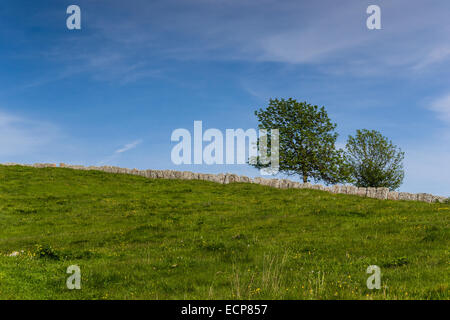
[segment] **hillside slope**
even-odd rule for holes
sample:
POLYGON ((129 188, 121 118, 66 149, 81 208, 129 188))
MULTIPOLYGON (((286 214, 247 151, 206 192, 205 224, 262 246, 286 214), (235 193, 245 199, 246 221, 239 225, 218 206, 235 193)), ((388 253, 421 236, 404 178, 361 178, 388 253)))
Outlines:
POLYGON ((446 204, 381 200, 303 189, 282 190, 253 184, 237 183, 226 185, 202 181, 149 179, 137 176, 56 168, 39 169, 15 166, 0 166, 0 299, 34 298, 43 299, 225 299, 233 298, 276 299, 449 299, 449 244, 450 206, 446 204), (81 266, 82 290, 66 289, 66 268, 71 265, 81 266), (379 265, 382 273, 382 290, 369 290, 366 286, 368 265, 379 265))

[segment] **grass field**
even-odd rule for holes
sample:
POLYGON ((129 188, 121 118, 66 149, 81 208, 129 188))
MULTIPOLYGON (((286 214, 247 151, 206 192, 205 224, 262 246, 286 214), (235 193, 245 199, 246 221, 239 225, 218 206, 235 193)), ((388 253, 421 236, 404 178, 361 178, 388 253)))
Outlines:
POLYGON ((449 299, 449 237, 450 205, 399 201, 388 201, 333 194, 315 190, 281 190, 258 185, 237 183, 225 185, 202 181, 157 180, 134 176, 56 168, 0 167, 0 299, 449 299), (66 286, 66 268, 71 265, 81 266, 82 290, 68 290, 66 286), (369 290, 366 286, 368 265, 378 265, 382 271, 381 290, 369 290), (19 256, 9 256, 13 251, 22 252, 19 256))

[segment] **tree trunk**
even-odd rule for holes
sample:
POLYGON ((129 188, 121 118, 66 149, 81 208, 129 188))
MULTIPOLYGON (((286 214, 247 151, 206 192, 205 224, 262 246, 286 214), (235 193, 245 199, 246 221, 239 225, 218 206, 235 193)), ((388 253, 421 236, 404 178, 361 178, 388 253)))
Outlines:
POLYGON ((307 183, 308 181, 308 176, 305 174, 303 174, 303 183, 307 183))

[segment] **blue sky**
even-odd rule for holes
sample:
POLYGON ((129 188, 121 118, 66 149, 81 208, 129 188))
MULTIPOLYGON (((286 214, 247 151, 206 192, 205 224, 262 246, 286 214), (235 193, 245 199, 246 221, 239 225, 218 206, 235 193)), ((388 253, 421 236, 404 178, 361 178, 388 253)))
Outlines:
POLYGON ((87 165, 106 164, 140 168, 188 170, 202 172, 228 172, 256 176, 258 171, 247 166, 173 165, 170 159, 171 150, 175 144, 170 141, 171 132, 179 127, 193 130, 193 120, 202 120, 204 128, 222 129, 256 128, 255 109, 266 106, 269 97, 292 98, 326 107, 332 120, 338 124, 339 142, 343 146, 348 135, 362 128, 379 130, 405 151, 406 176, 402 191, 432 193, 450 197, 450 23, 448 17, 450 2, 445 0, 416 1, 396 0, 299 1, 261 0, 165 0, 158 1, 80 0, 62 1, 3 0, 0 9, 0 162, 62 162, 87 165), (381 7, 382 30, 368 30, 366 8, 373 3, 381 7), (82 30, 68 30, 66 8, 72 4, 81 6, 82 30))

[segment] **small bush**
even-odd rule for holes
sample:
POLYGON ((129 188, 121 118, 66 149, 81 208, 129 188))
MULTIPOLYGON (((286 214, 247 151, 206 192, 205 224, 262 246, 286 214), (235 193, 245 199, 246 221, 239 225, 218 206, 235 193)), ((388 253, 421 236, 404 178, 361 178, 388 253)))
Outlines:
POLYGON ((383 267, 388 267, 386 268, 393 267, 400 267, 408 264, 409 262, 407 258, 405 257, 399 257, 395 258, 382 264, 383 267))
POLYGON ((60 256, 56 250, 54 249, 49 245, 43 245, 37 244, 35 248, 34 255, 35 256, 39 258, 46 258, 55 260, 59 260, 60 258, 60 256))

